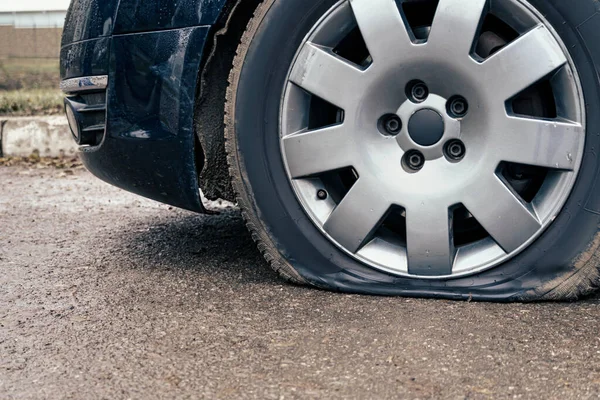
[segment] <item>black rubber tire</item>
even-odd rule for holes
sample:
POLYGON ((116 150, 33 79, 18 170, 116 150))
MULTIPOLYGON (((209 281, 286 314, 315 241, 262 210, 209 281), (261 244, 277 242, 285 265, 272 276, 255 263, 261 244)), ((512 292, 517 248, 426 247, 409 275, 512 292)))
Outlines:
POLYGON ((338 0, 265 0, 255 13, 240 44, 231 74, 226 105, 226 145, 231 176, 237 199, 254 239, 271 266, 287 279, 325 289, 357 293, 501 301, 574 300, 592 292, 599 284, 600 210, 600 167, 597 152, 600 147, 600 93, 597 70, 600 66, 600 16, 596 0, 529 0, 548 19, 568 47, 583 84, 588 117, 585 155, 581 171, 575 187, 562 212, 540 238, 524 251, 504 264, 476 275, 456 279, 430 280, 411 279, 391 275, 366 267, 345 254, 327 240, 313 224, 302 209, 287 178, 280 152, 279 117, 281 97, 289 68, 304 37, 318 20, 338 0))

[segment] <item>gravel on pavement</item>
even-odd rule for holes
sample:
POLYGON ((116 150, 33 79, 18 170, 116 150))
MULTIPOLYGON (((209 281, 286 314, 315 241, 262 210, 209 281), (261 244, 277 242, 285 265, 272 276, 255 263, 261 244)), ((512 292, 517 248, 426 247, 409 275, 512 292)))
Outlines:
POLYGON ((30 165, 0 166, 0 399, 111 399, 228 398, 290 399, 295 398, 419 398, 480 399, 489 398, 596 398, 600 390, 600 296, 576 303, 518 304, 494 304, 343 295, 286 284, 267 268, 251 240, 235 207, 214 216, 197 215, 152 202, 109 186, 80 169, 30 165))

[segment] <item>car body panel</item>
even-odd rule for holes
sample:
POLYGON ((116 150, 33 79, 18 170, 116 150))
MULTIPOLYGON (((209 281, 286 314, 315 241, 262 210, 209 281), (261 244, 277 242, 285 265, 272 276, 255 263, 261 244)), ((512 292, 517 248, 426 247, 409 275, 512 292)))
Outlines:
POLYGON ((156 0, 152 1, 142 0, 121 0, 115 26, 114 33, 119 34, 183 28, 195 26, 212 25, 219 16, 227 0, 156 0))
POLYGON ((110 36, 113 32, 119 0, 73 0, 66 18, 63 33, 62 46, 87 40, 110 36))
POLYGON ((106 182, 140 195, 168 204, 197 212, 205 212, 200 197, 197 172, 202 168, 202 158, 196 161, 198 151, 194 125, 197 83, 202 63, 204 48, 212 26, 218 19, 229 0, 157 0, 152 2, 136 0, 73 0, 66 22, 61 51, 61 80, 96 76, 109 76, 106 91, 106 127, 101 144, 81 148, 80 155, 87 169, 106 182))
POLYGON ((104 37, 96 39, 81 41, 61 47, 61 59, 60 66, 62 80, 67 79, 85 76, 90 76, 107 75, 109 70, 109 61, 110 37, 104 37))
POLYGON ((194 111, 196 82, 204 44, 208 33, 209 27, 196 27, 169 31, 116 36, 111 40, 109 83, 107 93, 107 126, 104 140, 99 146, 82 149, 81 158, 88 169, 98 177, 114 185, 146 197, 192 211, 203 212, 198 187, 195 156, 194 111))
POLYGON ((157 0, 151 1, 141 0, 72 0, 71 9, 67 16, 63 33, 62 46, 82 41, 104 37, 114 34, 121 34, 183 28, 198 26, 211 25, 217 20, 227 0, 157 0))

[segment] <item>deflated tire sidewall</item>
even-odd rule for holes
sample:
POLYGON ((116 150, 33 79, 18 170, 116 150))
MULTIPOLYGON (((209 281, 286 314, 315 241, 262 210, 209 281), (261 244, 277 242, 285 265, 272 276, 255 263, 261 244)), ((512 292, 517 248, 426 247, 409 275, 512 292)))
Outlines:
MULTIPOLYGON (((365 266, 348 256, 327 240, 306 215, 289 182, 281 154, 279 123, 282 97, 289 69, 304 38, 318 21, 338 0, 267 0, 257 13, 257 17, 247 33, 246 52, 236 82, 232 82, 235 98, 234 132, 237 149, 237 166, 242 180, 241 189, 249 200, 246 211, 256 217, 265 244, 274 248, 273 254, 282 263, 288 263, 309 283, 324 288, 352 292, 392 295, 396 294, 454 298, 470 298, 490 300, 507 300, 540 298, 567 277, 577 272, 578 263, 593 247, 598 230, 600 199, 596 200, 599 177, 599 165, 596 153, 600 147, 600 108, 598 79, 593 60, 600 60, 600 30, 581 24, 592 15, 583 11, 594 9, 594 0, 579 0, 568 2, 537 0, 531 2, 550 22, 568 48, 582 82, 587 108, 587 130, 585 155, 577 183, 563 210, 547 231, 527 249, 504 264, 476 275, 455 279, 433 280, 412 279, 390 275, 365 266)), ((595 26, 600 29, 600 16, 595 26)))

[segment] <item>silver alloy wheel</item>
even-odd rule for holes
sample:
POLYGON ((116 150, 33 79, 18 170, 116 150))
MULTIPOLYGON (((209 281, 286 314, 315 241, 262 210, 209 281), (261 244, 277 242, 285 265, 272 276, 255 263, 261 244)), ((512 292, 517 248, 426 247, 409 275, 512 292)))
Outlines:
POLYGON ((453 277, 478 272, 506 261, 530 245, 555 219, 571 192, 579 172, 585 141, 585 116, 580 81, 566 47, 546 20, 524 0, 440 0, 425 36, 410 25, 402 0, 344 0, 333 6, 306 37, 291 68, 282 101, 281 126, 281 150, 293 188, 307 214, 328 239, 351 256, 376 269, 403 276, 426 278, 453 277), (541 81, 548 82, 556 115, 523 115, 515 112, 513 99, 541 81), (518 34, 484 57, 475 51, 486 15, 493 14, 518 34), (531 166, 540 171, 534 197, 527 199, 503 173, 505 165, 531 166), (358 27, 369 55, 358 60, 346 57, 338 51, 339 44, 358 27), (465 224, 476 224, 487 236, 459 243, 455 238, 458 209, 465 224), (354 177, 335 197, 327 177, 342 170, 354 177), (318 114, 328 106, 336 118, 321 125, 312 123, 316 103, 318 114), (389 129, 397 126, 388 117, 399 118, 399 133, 389 129), (396 228, 388 230, 388 220, 393 213, 396 228), (415 83, 423 84, 427 93, 413 90, 415 83))

